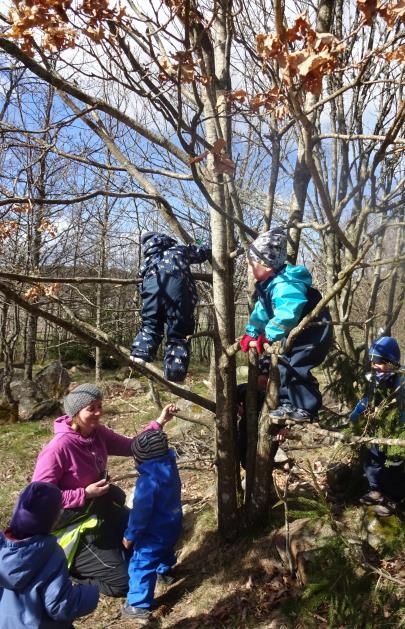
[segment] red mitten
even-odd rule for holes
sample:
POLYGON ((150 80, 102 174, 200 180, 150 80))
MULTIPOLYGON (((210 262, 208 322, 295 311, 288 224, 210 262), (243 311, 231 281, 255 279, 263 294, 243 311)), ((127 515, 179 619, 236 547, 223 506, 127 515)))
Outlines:
POLYGON ((248 352, 250 342, 252 341, 256 342, 258 340, 257 339, 247 334, 244 334, 244 335, 240 341, 240 345, 241 349, 244 353, 248 352))
POLYGON ((258 353, 260 354, 264 353, 264 344, 266 344, 271 345, 271 341, 266 338, 265 335, 259 335, 256 346, 257 348, 258 353))

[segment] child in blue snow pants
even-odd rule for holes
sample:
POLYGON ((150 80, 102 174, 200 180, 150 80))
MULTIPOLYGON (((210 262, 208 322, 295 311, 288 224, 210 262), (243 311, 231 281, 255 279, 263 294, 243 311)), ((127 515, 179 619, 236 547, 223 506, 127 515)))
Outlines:
MULTIPOLYGON (((175 563, 174 546, 181 532, 182 515, 181 500, 181 483, 176 462, 175 450, 168 448, 167 435, 163 431, 147 430, 133 439, 132 449, 136 466, 140 475, 136 483, 133 508, 130 513, 127 529, 124 534, 123 544, 128 549, 133 546, 134 550, 129 566, 129 588, 126 604, 122 611, 122 617, 140 620, 148 620, 154 597, 154 591, 157 579, 169 584, 174 580, 170 572, 175 563)), ((176 407, 172 405, 171 413, 175 413, 176 407)))

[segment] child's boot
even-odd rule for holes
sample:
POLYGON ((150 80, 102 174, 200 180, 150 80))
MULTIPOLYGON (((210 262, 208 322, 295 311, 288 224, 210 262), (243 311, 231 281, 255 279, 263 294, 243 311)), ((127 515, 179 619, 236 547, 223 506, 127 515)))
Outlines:
POLYGON ((294 408, 289 402, 282 402, 276 409, 269 411, 269 415, 270 417, 281 418, 290 418, 291 413, 293 413, 295 409, 294 408))
POLYGON ((126 602, 121 611, 121 617, 125 619, 131 619, 137 621, 138 624, 145 624, 149 622, 151 614, 149 608, 141 608, 133 606, 127 603, 126 602))
POLYGON ((168 571, 163 573, 157 573, 157 583, 159 583, 165 585, 170 585, 174 583, 176 579, 171 570, 168 571))
POLYGON ((190 346, 189 342, 184 339, 169 340, 168 338, 166 345, 164 357, 164 373, 167 380, 174 382, 182 382, 186 377, 188 371, 189 361, 189 350, 190 346))
POLYGON ((296 408, 298 409, 294 409, 289 415, 289 418, 294 421, 298 423, 309 423, 313 421, 314 417, 313 415, 304 409, 296 408))
POLYGON ((380 491, 376 490, 370 490, 370 491, 361 497, 359 501, 362 504, 367 506, 372 505, 379 505, 383 503, 384 501, 384 497, 382 493, 380 491))

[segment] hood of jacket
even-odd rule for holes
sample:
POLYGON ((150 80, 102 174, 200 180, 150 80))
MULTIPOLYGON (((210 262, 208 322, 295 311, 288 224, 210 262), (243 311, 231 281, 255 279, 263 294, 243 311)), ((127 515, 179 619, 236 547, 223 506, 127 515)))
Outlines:
POLYGON ((152 476, 153 479, 158 481, 161 486, 172 484, 173 474, 173 470, 176 466, 176 455, 173 449, 169 448, 168 453, 164 456, 159 458, 144 462, 138 465, 139 474, 152 476))
MULTIPOLYGON (((71 417, 67 415, 57 418, 54 422, 54 431, 55 435, 63 435, 70 440, 76 442, 88 443, 89 437, 85 437, 75 430, 72 429, 71 424, 71 417)), ((97 431, 96 427, 95 430, 91 433, 90 437, 93 437, 97 431)))
POLYGON ((40 535, 35 536, 19 541, 14 541, 7 538, 5 534, 1 531, 0 536, 0 587, 16 590, 23 590, 29 586, 31 582, 35 580, 37 574, 50 559, 54 552, 57 543, 56 538, 51 535, 44 536, 40 535))
POLYGON ((162 234, 157 234, 148 239, 143 248, 145 260, 155 254, 160 253, 177 244, 178 244, 176 240, 168 235, 162 234))
POLYGON ((304 266, 300 265, 291 265, 287 264, 277 274, 270 279, 269 284, 270 282, 274 285, 286 281, 290 283, 295 282, 302 282, 308 286, 312 286, 312 278, 311 274, 308 269, 304 266))

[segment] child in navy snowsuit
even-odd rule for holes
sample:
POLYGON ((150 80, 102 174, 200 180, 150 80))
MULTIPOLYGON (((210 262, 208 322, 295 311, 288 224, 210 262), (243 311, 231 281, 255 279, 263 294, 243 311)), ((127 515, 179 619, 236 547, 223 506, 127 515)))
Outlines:
POLYGON ((74 619, 89 614, 97 607, 100 592, 95 585, 73 585, 70 579, 64 552, 50 532, 60 513, 62 506, 62 494, 58 487, 52 484, 43 482, 33 482, 20 494, 9 527, 0 535, 0 629, 21 629, 25 627, 32 629, 69 629, 74 619))
MULTIPOLYGON (((356 406, 350 416, 354 426, 364 428, 368 435, 373 435, 377 437, 405 439, 405 397, 404 382, 399 372, 400 364, 400 349, 396 340, 391 337, 381 337, 372 344, 369 350, 372 372, 366 375, 368 383, 366 394, 356 406)), ((363 504, 372 505, 377 514, 383 516, 389 515, 394 512, 397 502, 405 498, 405 448, 397 446, 374 445, 367 451, 364 461, 364 468, 370 490, 360 500, 363 504)))
MULTIPOLYGON (((248 252, 248 263, 256 281, 256 289, 258 298, 240 343, 242 351, 247 352, 251 342, 260 354, 265 343, 270 344, 287 339, 290 331, 319 303, 321 297, 320 292, 312 287, 312 277, 306 267, 286 264, 287 252, 287 239, 284 229, 276 228, 261 234, 251 245, 248 252)), ((311 370, 322 363, 328 353, 332 339, 329 310, 325 307, 314 320, 318 325, 305 328, 295 340, 290 351, 279 358, 280 385, 279 396, 279 407, 271 413, 277 417, 287 417, 297 422, 311 421, 315 417, 322 404, 322 398, 316 378, 312 375, 311 370)))
POLYGON ((182 245, 168 235, 151 232, 142 235, 141 241, 144 253, 144 262, 139 271, 143 279, 141 293, 143 301, 142 316, 142 326, 135 338, 131 348, 131 355, 149 362, 153 360, 163 337, 165 324, 167 325, 164 364, 165 377, 172 381, 182 381, 187 376, 190 343, 186 337, 193 334, 195 325, 194 310, 198 299, 196 287, 190 268, 191 264, 200 263, 211 259, 211 250, 208 246, 182 245))
POLYGON ((181 532, 182 515, 181 500, 181 484, 176 462, 175 450, 169 448, 166 434, 159 430, 146 430, 133 439, 132 450, 136 465, 140 475, 136 483, 133 508, 130 513, 127 529, 124 534, 123 544, 128 549, 133 545, 134 550, 129 566, 129 587, 127 602, 122 611, 122 617, 140 620, 148 620, 150 613, 150 609, 153 602, 156 579, 169 584, 174 580, 169 571, 175 564, 174 546, 181 532))

